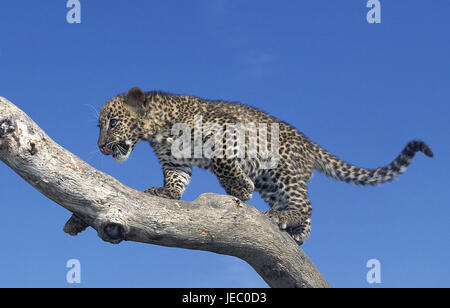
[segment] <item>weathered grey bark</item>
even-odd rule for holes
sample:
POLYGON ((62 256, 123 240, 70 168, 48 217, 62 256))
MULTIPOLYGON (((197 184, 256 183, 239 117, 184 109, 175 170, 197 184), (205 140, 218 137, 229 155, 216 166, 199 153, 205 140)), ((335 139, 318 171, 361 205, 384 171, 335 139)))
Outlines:
POLYGON ((330 287, 305 254, 287 234, 283 232, 262 213, 252 206, 242 203, 234 197, 214 194, 203 194, 192 202, 172 200, 155 197, 129 188, 108 175, 97 170, 53 141, 23 112, 6 99, 0 97, 0 159, 16 172, 26 181, 46 196, 73 213, 72 218, 65 224, 64 231, 74 236, 89 226, 97 230, 98 234, 103 240, 113 243, 118 243, 124 240, 182 248, 204 250, 237 257, 249 263, 271 287, 330 287))

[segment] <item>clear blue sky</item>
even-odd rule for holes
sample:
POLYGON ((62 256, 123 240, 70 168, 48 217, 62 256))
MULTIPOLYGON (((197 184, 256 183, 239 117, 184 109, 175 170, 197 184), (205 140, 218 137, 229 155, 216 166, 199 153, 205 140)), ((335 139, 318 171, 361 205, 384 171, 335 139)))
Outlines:
MULTIPOLYGON (((366 20, 366 1, 267 1, 257 0, 128 1, 82 0, 82 24, 67 24, 66 19, 66 1, 9 1, 0 2, 0 96, 6 97, 26 112, 57 142, 94 166, 139 191, 162 183, 162 174, 154 154, 146 143, 140 144, 127 162, 121 164, 101 155, 96 146, 98 132, 95 113, 109 98, 134 86, 217 99, 240 101, 260 108, 295 126, 314 141, 341 158, 362 167, 377 167, 391 162, 412 138, 424 139, 436 153, 433 160, 419 154, 407 172, 394 182, 377 187, 360 187, 335 181, 316 172, 309 186, 313 206, 312 235, 303 248, 330 283, 336 287, 374 287, 366 282, 366 261, 375 258, 381 261, 382 287, 450 287, 450 192, 449 188, 450 160, 449 126, 450 106, 450 2, 446 0, 424 1, 382 1, 382 24, 368 24, 366 20)), ((66 282, 66 261, 72 258, 80 259, 82 269, 82 287, 263 287, 267 286, 251 267, 236 258, 204 252, 161 247, 131 242, 113 245, 101 241, 91 228, 73 239, 61 231, 70 213, 40 194, 5 165, 0 163, 0 231, 3 235, 0 253, 0 286, 73 287, 66 282)), ((192 200, 204 192, 224 193, 215 176, 197 168, 183 199, 192 200)), ((257 195, 249 203, 265 211, 268 207, 257 195)))

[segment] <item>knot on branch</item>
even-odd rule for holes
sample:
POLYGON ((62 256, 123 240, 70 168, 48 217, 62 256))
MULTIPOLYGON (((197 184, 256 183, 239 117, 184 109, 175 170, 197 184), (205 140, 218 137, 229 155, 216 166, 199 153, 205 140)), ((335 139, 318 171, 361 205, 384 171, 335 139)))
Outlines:
POLYGON ((0 138, 4 138, 7 135, 15 131, 17 127, 17 126, 14 120, 7 118, 6 119, 0 120, 0 138))
POLYGON ((124 240, 126 240, 126 235, 128 232, 127 228, 123 225, 119 223, 111 222, 106 222, 102 224, 101 224, 99 228, 98 229, 98 234, 100 238, 107 242, 114 244, 118 244, 124 240))

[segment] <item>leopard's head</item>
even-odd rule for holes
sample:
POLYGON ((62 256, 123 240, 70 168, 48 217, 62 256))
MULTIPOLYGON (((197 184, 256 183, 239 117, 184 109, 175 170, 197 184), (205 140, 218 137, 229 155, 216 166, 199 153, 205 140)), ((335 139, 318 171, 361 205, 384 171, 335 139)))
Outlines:
POLYGON ((138 88, 133 88, 126 94, 117 95, 104 105, 100 112, 99 124, 100 132, 98 143, 99 148, 102 153, 106 155, 112 155, 115 160, 121 162, 126 160, 140 140, 144 139, 144 122, 141 115, 146 101, 145 93, 138 88))

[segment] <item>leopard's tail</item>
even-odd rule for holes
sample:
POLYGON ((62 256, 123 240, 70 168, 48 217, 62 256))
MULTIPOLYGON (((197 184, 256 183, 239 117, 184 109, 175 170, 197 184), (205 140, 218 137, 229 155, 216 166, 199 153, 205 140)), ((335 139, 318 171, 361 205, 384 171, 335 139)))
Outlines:
POLYGON ((405 171, 412 161, 416 153, 420 151, 429 157, 433 157, 434 155, 430 148, 423 141, 410 141, 398 157, 390 164, 384 167, 373 169, 369 169, 359 168, 349 164, 339 159, 335 156, 316 145, 314 147, 316 155, 315 168, 329 176, 339 180, 360 185, 375 185, 392 181, 395 178, 405 171))

